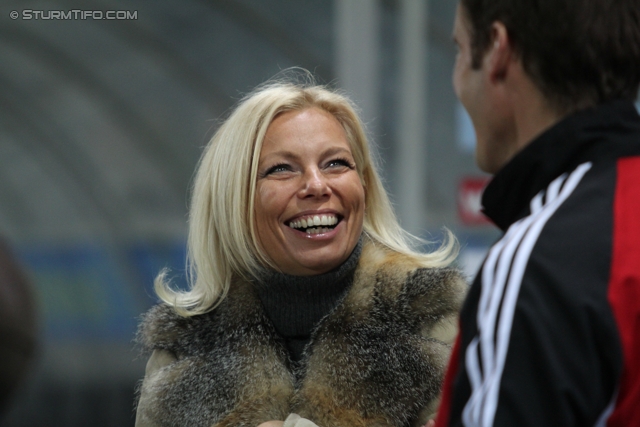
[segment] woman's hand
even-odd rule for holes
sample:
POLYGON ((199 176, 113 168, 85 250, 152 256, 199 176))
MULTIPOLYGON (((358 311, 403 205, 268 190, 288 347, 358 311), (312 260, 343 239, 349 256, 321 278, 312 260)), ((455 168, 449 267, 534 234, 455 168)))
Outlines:
POLYGON ((270 421, 269 421, 262 423, 258 426, 256 427, 282 427, 284 423, 284 421, 276 420, 272 420, 270 421))
POLYGON ((435 427, 435 420, 430 420, 422 427, 435 427))

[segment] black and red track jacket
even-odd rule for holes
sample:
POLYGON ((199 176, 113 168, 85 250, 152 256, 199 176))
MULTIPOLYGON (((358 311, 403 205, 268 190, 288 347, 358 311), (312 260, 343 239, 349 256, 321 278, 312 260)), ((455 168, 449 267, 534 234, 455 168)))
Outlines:
POLYGON ((632 102, 615 101, 570 115, 545 132, 519 153, 497 174, 485 190, 483 202, 485 212, 506 234, 491 248, 472 286, 461 313, 460 330, 447 374, 436 426, 498 427, 604 426, 629 427, 640 426, 640 118, 632 102))

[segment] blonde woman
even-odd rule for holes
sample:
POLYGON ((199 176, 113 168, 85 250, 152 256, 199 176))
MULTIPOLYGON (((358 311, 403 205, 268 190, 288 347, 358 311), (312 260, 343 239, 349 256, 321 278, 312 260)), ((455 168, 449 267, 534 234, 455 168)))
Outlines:
POLYGON ((456 330, 456 315, 467 286, 457 271, 448 267, 456 253, 454 239, 433 253, 420 253, 411 248, 412 237, 401 229, 376 171, 361 122, 348 98, 336 92, 313 84, 271 82, 245 97, 221 126, 204 151, 196 173, 190 211, 188 247, 191 285, 187 292, 172 290, 161 273, 154 285, 163 302, 145 314, 138 340, 152 353, 140 392, 135 426, 241 426, 256 427, 266 422, 270 425, 317 425, 323 427, 388 426, 423 425, 436 410, 444 370, 456 330))

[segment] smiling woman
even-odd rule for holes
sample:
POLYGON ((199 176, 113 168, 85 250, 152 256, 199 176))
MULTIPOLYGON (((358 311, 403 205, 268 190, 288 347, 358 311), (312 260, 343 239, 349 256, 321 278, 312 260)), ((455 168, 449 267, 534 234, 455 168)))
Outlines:
POLYGON ((373 164, 362 125, 349 99, 334 91, 311 84, 269 82, 244 98, 220 128, 204 151, 196 175, 190 211, 189 254, 192 284, 188 291, 173 291, 160 273, 155 290, 164 302, 145 314, 138 339, 151 353, 137 408, 136 426, 257 426, 265 422, 323 426, 404 426, 424 424, 436 409, 443 372, 455 333, 456 315, 467 286, 457 271, 447 267, 456 255, 454 238, 437 251, 426 254, 412 250, 411 237, 400 228, 373 164))
POLYGON ((269 248, 268 255, 278 269, 291 275, 309 275, 325 273, 339 266, 349 257, 361 235, 365 206, 365 193, 344 130, 336 118, 329 113, 316 107, 283 113, 272 122, 266 133, 258 164, 258 177, 255 206, 258 236, 262 248, 269 248))

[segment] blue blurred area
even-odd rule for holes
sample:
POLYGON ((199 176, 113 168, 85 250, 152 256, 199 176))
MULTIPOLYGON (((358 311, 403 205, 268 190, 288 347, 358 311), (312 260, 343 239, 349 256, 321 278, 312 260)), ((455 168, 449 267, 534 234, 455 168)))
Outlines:
POLYGON ((187 285, 185 269, 186 255, 186 245, 184 241, 160 244, 152 244, 148 242, 140 242, 133 245, 127 251, 131 265, 137 274, 140 282, 143 286, 144 292, 144 296, 150 304, 157 301, 153 287, 154 280, 158 274, 163 269, 168 269, 167 277, 171 280, 171 283, 174 288, 183 290, 187 289, 187 285))
POLYGON ((47 341, 130 341, 135 333, 139 315, 156 301, 153 290, 153 280, 161 269, 169 267, 174 285, 184 288, 186 284, 184 272, 185 260, 185 250, 184 241, 174 243, 154 244, 146 242, 138 242, 123 250, 126 259, 121 260, 107 247, 94 242, 70 246, 59 246, 54 244, 20 248, 18 255, 25 267, 30 273, 39 295, 44 336, 47 341), (127 277, 126 271, 131 272, 137 285, 132 286, 127 277))
POLYGON ((0 414, 0 426, 133 426, 135 389, 138 380, 143 377, 146 358, 134 344, 134 338, 141 313, 157 302, 153 289, 153 281, 160 270, 167 268, 173 285, 185 289, 185 240, 141 240, 125 245, 111 245, 104 242, 25 244, 13 248, 16 256, 34 289, 33 295, 37 298, 40 338, 36 359, 24 384, 15 397, 15 403, 8 414, 0 414), (99 421, 92 420, 97 414, 99 421))
POLYGON ((134 326, 133 318, 135 311, 131 294, 114 262, 106 251, 96 244, 87 244, 82 246, 60 248, 55 246, 32 248, 21 251, 24 262, 32 275, 40 296, 46 338, 55 340, 120 339, 131 336, 134 326))

